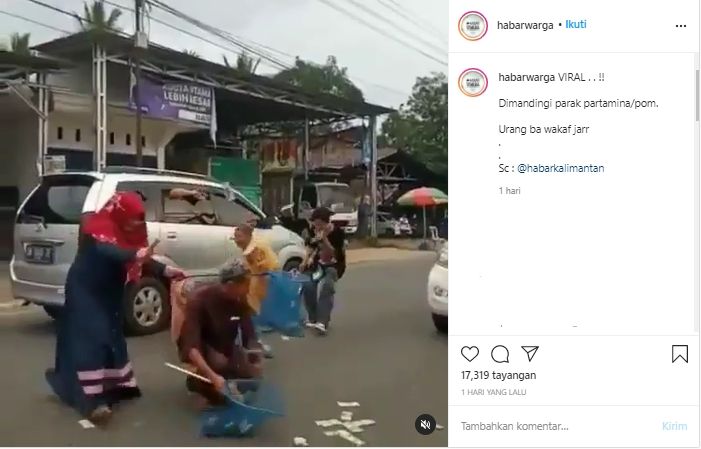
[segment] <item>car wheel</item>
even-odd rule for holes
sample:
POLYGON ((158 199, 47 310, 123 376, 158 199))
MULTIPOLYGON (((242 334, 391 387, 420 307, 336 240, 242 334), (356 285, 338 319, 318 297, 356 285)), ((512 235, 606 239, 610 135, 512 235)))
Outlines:
POLYGON ((43 306, 43 307, 45 311, 52 319, 56 320, 59 316, 61 311, 61 307, 59 306, 50 306, 46 305, 48 306, 43 306))
POLYGON ((170 299, 166 287, 157 279, 146 277, 127 287, 124 306, 125 330, 128 335, 147 335, 162 331, 169 326, 170 312, 170 299))
POLYGON ((448 333, 448 317, 446 316, 436 314, 432 314, 432 316, 433 322, 437 330, 442 333, 448 333))
POLYGON ((300 266, 302 261, 299 259, 292 259, 287 261, 283 267, 283 271, 287 272, 298 271, 299 271, 300 266))

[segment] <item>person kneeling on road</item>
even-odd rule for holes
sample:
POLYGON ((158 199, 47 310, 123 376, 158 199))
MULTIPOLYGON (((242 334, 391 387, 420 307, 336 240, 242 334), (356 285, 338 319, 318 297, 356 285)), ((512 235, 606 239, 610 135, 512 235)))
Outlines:
MULTIPOLYGON (((227 379, 253 379, 262 377, 262 360, 251 317, 253 313, 247 302, 249 283, 248 272, 240 261, 236 260, 224 266, 220 272, 220 282, 203 286, 193 292, 187 302, 184 320, 177 344, 181 361, 193 366, 196 372, 210 380, 211 384, 189 376, 187 382, 188 390, 199 394, 207 400, 210 405, 221 405, 225 399, 221 393, 227 386, 227 379)), ((240 393, 230 386, 231 392, 235 395, 240 393)))

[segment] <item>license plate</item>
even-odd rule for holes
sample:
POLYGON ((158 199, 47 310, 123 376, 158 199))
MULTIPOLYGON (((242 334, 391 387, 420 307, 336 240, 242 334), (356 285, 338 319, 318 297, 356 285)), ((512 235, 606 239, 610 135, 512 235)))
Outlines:
POLYGON ((26 261, 31 263, 46 264, 54 264, 55 250, 54 246, 40 245, 25 245, 25 257, 26 261))

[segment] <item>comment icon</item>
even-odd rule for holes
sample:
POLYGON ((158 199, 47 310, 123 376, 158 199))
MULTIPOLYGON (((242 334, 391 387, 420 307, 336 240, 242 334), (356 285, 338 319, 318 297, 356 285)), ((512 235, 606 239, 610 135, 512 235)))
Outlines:
POLYGON ((491 354, 492 359, 497 363, 509 363, 509 351, 504 345, 498 345, 493 347, 491 354))

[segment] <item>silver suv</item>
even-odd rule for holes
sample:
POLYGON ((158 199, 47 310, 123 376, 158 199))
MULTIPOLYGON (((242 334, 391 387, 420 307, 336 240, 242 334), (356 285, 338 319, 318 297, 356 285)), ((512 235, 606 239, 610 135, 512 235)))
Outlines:
MULTIPOLYGON (((282 268, 289 271, 298 267, 305 255, 304 242, 298 235, 277 224, 277 220, 265 216, 262 211, 229 186, 199 175, 152 170, 111 167, 101 172, 65 173, 45 176, 23 203, 18 213, 14 233, 14 254, 10 266, 10 275, 14 297, 43 306, 54 318, 64 303, 64 285, 68 270, 76 254, 81 214, 99 210, 116 191, 138 191, 145 200, 149 240, 161 239, 156 258, 176 265, 193 274, 212 274, 229 258, 240 256, 240 251, 233 241, 233 228, 255 216, 259 224, 255 232, 257 237, 265 238, 277 254, 282 268), (193 203, 182 199, 171 199, 169 192, 174 188, 197 189, 207 192, 207 199, 193 203)), ((124 301, 126 330, 132 334, 150 334, 168 327, 170 311, 167 281, 146 275, 139 282, 129 286, 124 301)))

